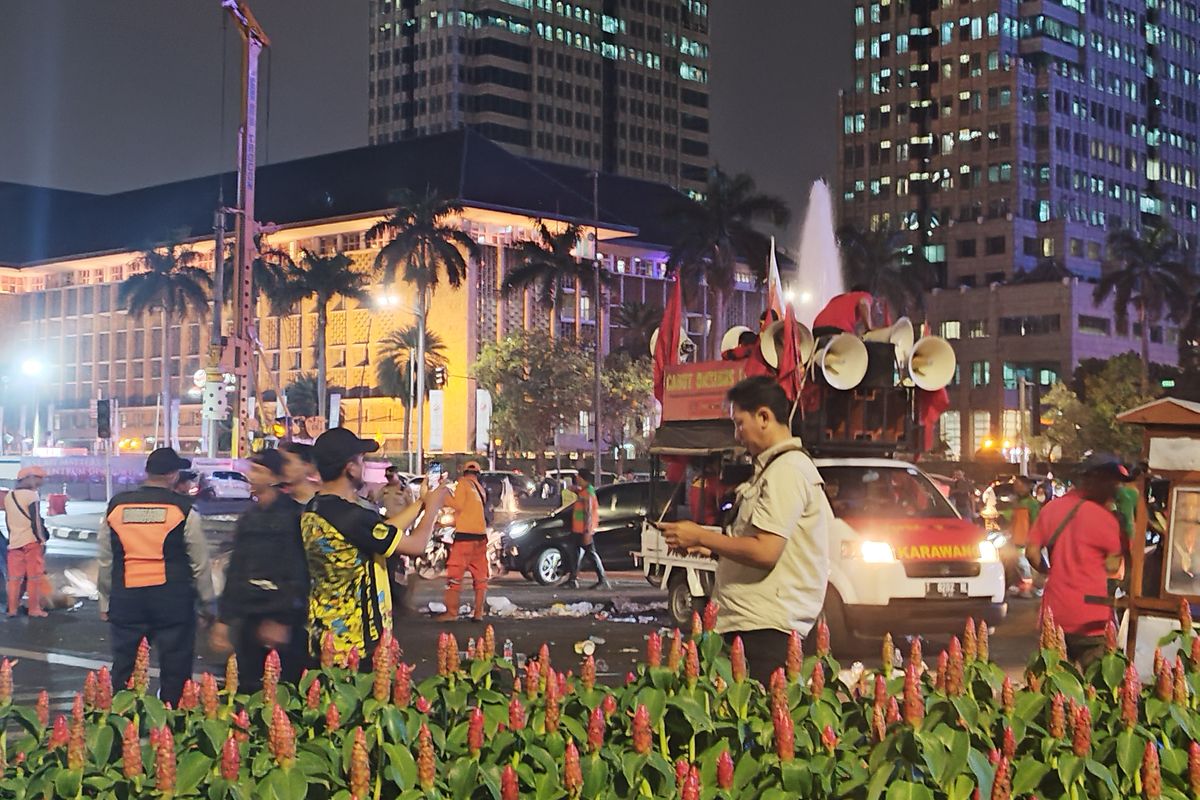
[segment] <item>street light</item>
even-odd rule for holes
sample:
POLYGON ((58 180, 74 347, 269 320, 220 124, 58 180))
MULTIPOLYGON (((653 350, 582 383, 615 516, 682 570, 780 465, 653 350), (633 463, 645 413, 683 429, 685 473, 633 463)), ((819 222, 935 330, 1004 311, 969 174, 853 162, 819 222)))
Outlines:
POLYGON ((41 428, 40 421, 40 400, 38 393, 41 378, 45 369, 43 362, 36 358, 27 358, 20 364, 20 372, 30 380, 33 396, 33 410, 34 414, 33 427, 33 448, 40 447, 41 428))
POLYGON ((21 373, 30 377, 37 377, 41 375, 44 369, 42 362, 33 358, 28 358, 23 361, 21 365, 21 373))

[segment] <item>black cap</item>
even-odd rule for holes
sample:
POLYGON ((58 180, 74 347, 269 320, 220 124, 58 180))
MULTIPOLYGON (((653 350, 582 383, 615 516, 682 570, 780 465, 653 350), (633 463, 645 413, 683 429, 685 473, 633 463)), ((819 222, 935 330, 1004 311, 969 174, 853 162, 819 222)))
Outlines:
POLYGON ((1128 482, 1134 477, 1130 471, 1117 456, 1110 453, 1094 452, 1086 457, 1081 466, 1083 474, 1103 474, 1113 477, 1122 482, 1128 482))
POLYGON ((269 470, 273 475, 282 476, 284 468, 284 458, 280 451, 276 449, 268 449, 256 454, 249 459, 251 463, 260 465, 269 470))
POLYGON ((153 450, 147 458, 145 470, 148 475, 166 475, 178 471, 190 469, 191 460, 180 457, 174 449, 166 447, 153 450))
POLYGON ((318 468, 333 469, 346 464, 359 455, 376 452, 380 446, 375 440, 361 439, 345 428, 333 428, 322 434, 313 445, 313 454, 318 468))

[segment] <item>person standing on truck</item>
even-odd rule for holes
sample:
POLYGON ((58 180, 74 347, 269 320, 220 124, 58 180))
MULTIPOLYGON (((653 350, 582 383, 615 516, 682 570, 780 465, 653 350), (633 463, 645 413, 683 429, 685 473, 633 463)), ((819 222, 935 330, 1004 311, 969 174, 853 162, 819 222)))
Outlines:
POLYGON ((446 610, 434 619, 444 623, 458 620, 463 575, 467 572, 471 574, 475 600, 472 617, 476 621, 482 621, 485 615, 489 573, 487 553, 487 534, 489 510, 487 492, 479 480, 481 465, 475 461, 468 461, 452 493, 445 504, 455 512, 455 525, 454 538, 447 563, 447 586, 444 598, 446 610))
POLYGON ((1042 508, 1030 532, 1025 556, 1047 576, 1043 597, 1043 608, 1052 611, 1055 623, 1064 630, 1068 656, 1084 666, 1104 653, 1104 627, 1115 618, 1113 609, 1102 601, 1108 596, 1108 577, 1117 574, 1121 568, 1124 545, 1118 518, 1110 508, 1119 485, 1132 479, 1130 473, 1114 455, 1095 453, 1083 462, 1083 473, 1074 489, 1042 508), (1042 556, 1043 548, 1048 553, 1049 565, 1042 556))
POLYGON ((847 292, 834 296, 816 316, 813 323, 813 334, 817 337, 847 333, 859 335, 871 329, 874 299, 865 285, 855 285, 847 292))
POLYGON ((752 478, 738 488, 728 535, 688 521, 659 524, 672 549, 718 556, 713 600, 720 608, 716 629, 730 645, 737 636, 742 639, 751 675, 765 683, 773 671, 785 663, 791 631, 807 636, 822 611, 830 571, 829 530, 832 513, 816 467, 788 426, 790 404, 784 391, 772 378, 757 376, 741 381, 728 392, 736 438, 754 459, 752 478))
POLYGON ((46 471, 37 465, 19 469, 15 488, 5 496, 4 507, 6 523, 9 539, 7 551, 7 613, 10 618, 18 615, 23 585, 28 593, 27 613, 31 618, 48 616, 41 603, 45 582, 45 544, 47 537, 45 525, 40 513, 40 498, 38 492, 46 476, 46 471))

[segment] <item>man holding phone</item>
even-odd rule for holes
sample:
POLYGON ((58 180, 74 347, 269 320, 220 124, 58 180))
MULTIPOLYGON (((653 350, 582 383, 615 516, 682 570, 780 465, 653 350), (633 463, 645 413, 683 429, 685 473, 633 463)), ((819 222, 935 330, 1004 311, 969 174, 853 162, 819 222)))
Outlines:
POLYGON ((355 649, 367 665, 384 629, 392 629, 392 603, 386 560, 391 554, 418 555, 424 552, 446 494, 444 487, 426 492, 421 500, 386 518, 359 502, 358 492, 363 488, 363 455, 379 450, 377 441, 360 439, 345 428, 334 428, 321 435, 312 448, 322 483, 320 491, 308 502, 300 521, 310 575, 308 606, 310 656, 319 656, 326 634, 332 634, 335 654, 342 664, 355 649), (405 531, 416 523, 412 535, 406 536, 405 531))
POLYGON ((472 616, 475 621, 484 620, 489 572, 487 553, 487 492, 479 480, 480 464, 474 460, 466 463, 454 492, 447 500, 447 505, 455 511, 455 532, 447 564, 447 588, 443 599, 447 610, 436 618, 439 622, 457 621, 463 576, 467 571, 471 574, 475 599, 472 616))

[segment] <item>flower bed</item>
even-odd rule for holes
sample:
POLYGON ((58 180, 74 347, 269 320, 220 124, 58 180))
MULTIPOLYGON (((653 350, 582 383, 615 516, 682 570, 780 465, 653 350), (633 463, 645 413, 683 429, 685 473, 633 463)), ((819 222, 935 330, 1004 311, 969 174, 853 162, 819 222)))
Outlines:
POLYGON ((711 608, 688 635, 649 636, 645 663, 618 688, 599 685, 591 656, 573 673, 550 663, 546 648, 520 672, 497 654, 490 627, 464 661, 452 636, 441 635, 438 674, 415 684, 393 641, 380 647, 372 673, 333 663, 330 649, 297 686, 278 684, 278 660, 268 658, 263 692, 239 694, 235 662, 230 661, 223 690, 211 674, 188 686, 174 711, 146 693, 148 649, 143 648, 131 686, 114 694, 106 669, 89 675, 70 712, 51 721, 45 692, 33 708, 13 705, 11 666, 0 669, 0 797, 400 798, 781 798, 852 798, 896 800, 999 798, 1159 798, 1200 800, 1200 642, 1185 611, 1179 658, 1158 660, 1154 685, 1143 687, 1110 632, 1107 653, 1082 674, 1065 659, 1062 633, 1048 619, 1019 689, 988 659, 987 628, 971 625, 927 668, 918 645, 900 661, 885 641, 879 671, 859 668, 844 672, 828 651, 826 630, 817 628, 812 654, 803 656, 796 638, 787 662, 764 689, 749 679, 740 646, 723 655, 711 608))

